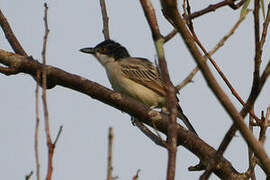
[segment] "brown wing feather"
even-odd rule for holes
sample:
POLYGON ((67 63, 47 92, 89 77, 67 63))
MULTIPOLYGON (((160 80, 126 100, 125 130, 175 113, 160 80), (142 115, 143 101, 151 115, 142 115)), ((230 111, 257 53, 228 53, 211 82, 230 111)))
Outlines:
POLYGON ((148 88, 161 95, 162 96, 166 96, 166 93, 164 89, 164 85, 161 79, 160 73, 159 72, 155 66, 149 61, 145 59, 139 58, 128 58, 130 59, 125 58, 125 59, 120 61, 121 69, 122 73, 128 78, 148 88))

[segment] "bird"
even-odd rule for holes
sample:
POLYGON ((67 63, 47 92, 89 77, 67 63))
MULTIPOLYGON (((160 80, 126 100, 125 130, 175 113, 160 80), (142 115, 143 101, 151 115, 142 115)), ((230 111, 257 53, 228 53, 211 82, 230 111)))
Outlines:
MULTIPOLYGON (((167 109, 167 94, 165 90, 165 85, 162 80, 161 75, 159 70, 152 62, 145 58, 135 57, 131 57, 127 49, 119 43, 110 39, 101 42, 94 47, 88 47, 80 49, 81 52, 89 54, 92 54, 105 69, 108 78, 110 82, 112 87, 115 91, 133 98, 139 101, 148 107, 152 109, 156 108, 167 109)), ((184 123, 188 129, 192 132, 197 135, 197 134, 194 128, 187 117, 185 115, 179 104, 177 104, 177 115, 184 123)), ((178 103, 180 101, 177 99, 178 103)))

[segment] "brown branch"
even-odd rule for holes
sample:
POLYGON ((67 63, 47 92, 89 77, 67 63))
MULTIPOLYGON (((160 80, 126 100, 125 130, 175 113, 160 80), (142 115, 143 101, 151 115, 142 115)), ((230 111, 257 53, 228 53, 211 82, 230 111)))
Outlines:
MULTIPOLYGON (((239 19, 229 32, 220 40, 212 50, 207 53, 211 56, 221 48, 229 38, 233 35, 236 30, 246 17, 246 15, 251 11, 246 11, 246 13, 242 15, 239 19)), ((178 85, 175 87, 179 90, 183 88, 186 84, 190 83, 195 75, 199 70, 199 69, 198 65, 197 67, 193 69, 189 75, 178 85)), ((204 56, 206 62, 207 59, 207 58, 208 57, 204 56)))
POLYGON ((138 169, 135 176, 131 179, 133 180, 138 180, 140 171, 140 169, 138 169))
POLYGON ((168 109, 170 116, 170 122, 168 128, 168 157, 167 176, 167 180, 174 180, 175 174, 176 161, 177 147, 177 124, 176 119, 177 115, 177 111, 176 104, 177 106, 176 94, 176 90, 172 83, 171 83, 169 75, 163 47, 164 41, 161 34, 160 33, 155 13, 154 9, 150 1, 151 0, 140 0, 143 9, 147 20, 151 30, 157 53, 158 57, 160 70, 161 72, 161 76, 164 82, 167 95, 168 99, 168 109))
MULTIPOLYGON (((253 159, 254 155, 253 157, 253 152, 251 148, 249 147, 248 146, 248 151, 249 167, 249 171, 251 180, 256 180, 255 170, 254 172, 255 165, 253 168, 253 159)), ((249 128, 253 134, 253 128, 252 123, 254 120, 252 116, 249 116, 249 128)), ((254 108, 251 110, 254 111, 254 108)))
POLYGON ((62 124, 59 128, 57 135, 53 143, 53 144, 55 147, 59 139, 63 129, 63 125, 62 124))
MULTIPOLYGON (((259 45, 258 41, 259 38, 258 31, 255 36, 256 36, 256 51, 254 67, 255 71, 254 72, 253 83, 251 92, 248 98, 247 102, 243 108, 240 113, 243 116, 241 117, 245 117, 247 111, 252 108, 255 101, 262 89, 264 85, 266 80, 269 76, 270 72, 270 60, 268 63, 261 77, 262 78, 258 77, 260 63, 259 56, 260 56, 258 50, 257 52, 257 47, 259 50, 259 45)), ((225 150, 228 145, 231 141, 233 137, 236 132, 237 128, 235 122, 230 128, 226 134, 220 146, 219 147, 218 152, 220 152, 220 153, 225 150)), ((254 12, 254 19, 257 19, 255 24, 256 24, 258 20, 257 18, 258 18, 255 12, 256 10, 254 12)), ((257 23, 256 28, 254 29, 258 29, 258 25, 257 23)), ((259 150, 261 153, 261 148, 260 146, 259 150)), ((252 147, 253 152, 254 151, 254 147, 252 147)))
MULTIPOLYGON (((195 32, 194 31, 191 20, 189 23, 190 31, 192 32, 193 38, 208 58, 212 64, 224 81, 231 91, 232 93, 243 106, 245 106, 245 103, 237 92, 233 87, 229 81, 209 54, 207 54, 207 52, 199 40, 195 32)), ((217 152, 216 156, 217 160, 223 154, 227 147, 234 135, 236 131, 236 128, 232 128, 234 129, 230 129, 228 136, 221 144, 217 152)), ((201 180, 208 179, 210 176, 212 172, 212 169, 217 165, 214 161, 212 164, 211 162, 211 166, 208 166, 206 170, 202 175, 200 178, 201 180)), ((255 116, 253 117, 256 117, 253 112, 252 110, 250 113, 251 114, 255 116)), ((189 3, 188 6, 189 8, 189 3)))
MULTIPOLYGON (((262 48, 260 42, 260 35, 259 14, 260 4, 260 0, 254 0, 254 7, 255 7, 253 12, 254 18, 254 28, 255 46, 255 50, 254 67, 254 73, 252 89, 254 89, 258 86, 260 77, 260 68, 261 62, 262 48)), ((255 91, 257 90, 253 90, 255 91)))
POLYGON ((193 19, 203 15, 210 12, 213 12, 222 7, 227 6, 231 7, 233 9, 237 9, 243 5, 246 0, 241 0, 238 4, 234 4, 234 0, 226 0, 222 1, 218 3, 209 5, 209 6, 203 9, 193 13, 185 17, 185 19, 193 19))
POLYGON ((263 47, 266 39, 268 28, 270 20, 270 3, 269 1, 267 13, 265 20, 263 24, 263 29, 261 38, 260 42, 260 46, 263 47))
MULTIPOLYGON (((44 112, 45 126, 46 137, 47 141, 48 151, 48 166, 46 180, 50 180, 52 179, 53 165, 53 159, 54 151, 55 147, 52 141, 50 133, 49 116, 47 101, 47 95, 46 90, 47 80, 46 71, 45 67, 42 71, 42 96, 44 112)), ((48 8, 47 3, 44 3, 44 19, 45 33, 43 43, 42 57, 43 65, 46 65, 46 50, 48 37, 49 31, 47 18, 48 14, 48 8)))
POLYGON ((172 39, 178 32, 176 29, 173 29, 169 34, 162 38, 164 38, 164 43, 165 43, 172 39))
POLYGON ((18 72, 19 72, 17 68, 11 67, 6 68, 8 67, 4 67, 0 66, 0 71, 3 75, 4 74, 8 76, 11 75, 18 74, 18 72))
POLYGON ((108 141, 108 159, 107 174, 107 180, 112 180, 113 177, 112 176, 113 166, 112 165, 113 149, 113 140, 114 136, 113 133, 113 128, 111 127, 109 128, 108 141))
MULTIPOLYGON (((137 101, 132 98, 127 97, 114 92, 96 83, 77 75, 71 74, 53 66, 43 65, 37 61, 28 57, 24 57, 19 55, 7 52, 0 49, 0 63, 1 63, 7 66, 16 63, 21 73, 25 73, 34 76, 36 75, 38 71, 42 72, 42 69, 46 69, 47 77, 53 81, 57 85, 71 89, 84 94, 90 97, 98 100, 130 115, 139 119, 144 123, 150 126, 167 135, 169 122, 167 114, 155 112, 161 116, 152 116, 148 107, 137 101), (116 96, 114 95, 119 94, 116 96)), ((183 146, 198 157, 202 162, 207 167, 210 161, 210 160, 214 158, 216 152, 215 149, 210 146, 200 139, 199 137, 188 131, 179 125, 177 125, 177 135, 178 139, 177 143, 183 146)), ((222 157, 219 162, 219 167, 214 169, 214 173, 221 178, 229 178, 233 179, 241 177, 242 175, 236 171, 228 161, 222 157)))
POLYGON ((1 10, 0 11, 0 25, 3 30, 6 37, 6 38, 13 49, 15 53, 25 56, 27 56, 26 52, 24 50, 17 39, 12 30, 7 20, 1 10))
MULTIPOLYGON (((259 158, 263 165, 263 169, 266 174, 270 174, 270 161, 264 149, 261 144, 257 141, 253 135, 246 126, 243 120, 243 116, 240 115, 223 90, 219 85, 215 79, 208 66, 204 63, 204 59, 200 52, 196 46, 191 35, 187 29, 185 25, 184 21, 181 17, 178 11, 176 2, 172 0, 165 0, 161 2, 163 10, 167 15, 170 19, 170 21, 173 21, 173 25, 177 28, 178 32, 181 34, 193 57, 196 62, 199 66, 201 70, 208 85, 221 104, 225 109, 232 119, 248 144, 254 151, 255 155, 259 158)), ((245 111, 249 111, 251 107, 245 105, 245 111)))
POLYGON ((167 143, 166 141, 165 141, 159 136, 155 134, 149 129, 141 122, 140 121, 135 119, 134 122, 135 125, 140 129, 143 134, 144 134, 154 142, 155 144, 165 148, 168 148, 167 143))
POLYGON ((31 176, 33 175, 33 171, 32 171, 27 175, 25 176, 25 180, 30 180, 31 176))
POLYGON ((109 19, 107 15, 105 0, 100 0, 101 12, 102 12, 103 24, 103 32, 105 40, 106 40, 110 39, 109 30, 109 23, 108 25, 109 19))
MULTIPOLYGON (((36 85, 35 96, 35 103, 36 119, 36 123, 34 139, 35 158, 36 164, 36 174, 37 180, 40 180, 40 167, 39 150, 39 133, 40 119, 39 102, 39 84, 37 81, 36 85)), ((40 79, 40 72, 38 72, 37 75, 38 78, 36 79, 40 79)))
POLYGON ((270 72, 270 60, 269 60, 267 65, 266 65, 265 69, 262 74, 260 80, 260 86, 263 86, 264 85, 266 81, 269 76, 270 72))

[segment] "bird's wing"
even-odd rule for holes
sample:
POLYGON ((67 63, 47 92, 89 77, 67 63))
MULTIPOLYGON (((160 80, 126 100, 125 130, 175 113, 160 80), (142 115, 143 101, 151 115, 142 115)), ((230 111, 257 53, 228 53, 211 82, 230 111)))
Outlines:
POLYGON ((121 71, 123 75, 139 84, 140 84, 152 90, 162 96, 166 96, 166 93, 164 87, 164 83, 162 82, 160 74, 158 70, 151 62, 146 59, 140 58, 125 58, 120 61, 121 71))

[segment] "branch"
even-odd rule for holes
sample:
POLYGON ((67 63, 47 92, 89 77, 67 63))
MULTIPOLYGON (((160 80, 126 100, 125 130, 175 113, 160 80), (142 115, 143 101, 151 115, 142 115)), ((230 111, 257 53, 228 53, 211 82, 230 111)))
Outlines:
POLYGON ((263 30, 260 42, 260 46, 263 47, 264 45, 267 34, 267 32, 270 20, 270 3, 269 1, 267 15, 265 20, 263 24, 263 30))
MULTIPOLYGON (((244 13, 239 19, 228 33, 220 40, 212 50, 207 53, 211 56, 221 48, 229 38, 233 35, 236 30, 246 17, 246 15, 251 11, 245 11, 245 15, 244 13)), ((191 72, 180 84, 176 86, 177 90, 178 90, 182 89, 185 85, 191 82, 193 78, 199 70, 199 68, 197 65, 191 72)), ((207 61, 207 57, 205 56, 204 55, 205 61, 207 61)))
MULTIPOLYGON (((270 161, 264 149, 261 144, 257 141, 253 135, 249 130, 245 124, 242 117, 219 85, 215 79, 208 66, 204 63, 204 59, 194 42, 191 35, 187 29, 183 20, 178 11, 176 2, 172 0, 165 0, 161 2, 163 10, 170 19, 169 21, 173 21, 173 24, 181 35, 192 55, 197 64, 200 68, 209 87, 230 116, 235 124, 236 124, 241 133, 248 144, 254 151, 255 155, 259 158, 263 165, 263 169, 266 174, 270 174, 270 161)), ((251 110, 247 108, 248 111, 251 110)))
MULTIPOLYGON (((36 123, 34 139, 35 139, 34 145, 35 153, 36 169, 36 174, 37 180, 40 180, 40 167, 39 150, 39 133, 40 119, 39 102, 39 84, 37 81, 36 85, 35 96, 35 103, 36 119, 36 123)), ((40 79, 40 73, 41 72, 37 73, 38 79, 40 79)))
POLYGON ((113 128, 111 127, 109 128, 108 141, 108 159, 107 174, 107 180, 112 180, 112 174, 113 168, 112 164, 113 150, 113 137, 114 139, 113 128))
POLYGON ((157 53, 158 57, 161 74, 162 79, 165 85, 164 87, 166 91, 168 100, 168 110, 170 115, 170 119, 168 129, 168 157, 167 176, 167 180, 174 180, 175 176, 176 159, 177 151, 177 124, 176 120, 177 116, 177 109, 176 107, 177 103, 176 94, 176 90, 172 83, 170 79, 166 61, 165 56, 164 47, 163 49, 164 40, 161 35, 159 29, 154 9, 150 1, 151 0, 140 0, 142 6, 147 20, 151 30, 157 53))
MULTIPOLYGON (((167 135, 168 130, 169 120, 167 114, 160 113, 156 112, 156 115, 150 114, 149 108, 137 101, 132 98, 121 95, 106 88, 96 83, 74 74, 71 74, 53 66, 43 65, 37 61, 29 57, 26 57, 11 53, 0 49, 0 63, 8 66, 12 64, 17 64, 17 66, 20 70, 21 73, 25 73, 31 75, 35 75, 43 69, 46 69, 48 79, 49 78, 57 85, 71 89, 84 94, 92 98, 96 99, 117 109, 126 112, 132 116, 137 118, 144 123, 150 126, 167 135)), ((183 146, 198 157, 205 166, 207 166, 212 158, 213 160, 216 152, 215 149, 210 146, 200 139, 199 137, 188 131, 179 125, 177 125, 177 142, 183 146)), ((220 166, 214 169, 214 173, 221 178, 229 178, 234 179, 243 176, 234 169, 229 161, 222 157, 218 162, 220 166)))
POLYGON ((234 0, 226 0, 222 1, 218 3, 209 5, 209 6, 203 9, 193 13, 185 17, 185 19, 193 19, 208 13, 211 12, 213 12, 222 7, 227 6, 228 6, 235 10, 236 9, 237 9, 242 6, 245 2, 247 0, 241 0, 238 4, 234 4, 234 0))
POLYGON ((33 171, 32 171, 27 175, 25 176, 25 180, 30 180, 31 176, 33 175, 33 171))
POLYGON ((135 176, 131 179, 133 180, 138 180, 140 171, 140 169, 138 169, 135 176))
POLYGON ((26 52, 24 50, 15 36, 9 24, 1 10, 0 11, 0 25, 3 30, 5 34, 6 38, 13 49, 15 53, 25 56, 27 56, 26 52))
POLYGON ((109 30, 109 25, 108 23, 109 19, 107 15, 105 0, 100 0, 101 12, 102 12, 103 24, 103 32, 105 40, 106 40, 110 39, 109 30))
POLYGON ((140 121, 135 119, 134 122, 134 123, 142 132, 144 134, 154 142, 155 144, 165 148, 168 148, 167 143, 166 141, 165 141, 159 136, 155 134, 149 129, 141 122, 140 121))

